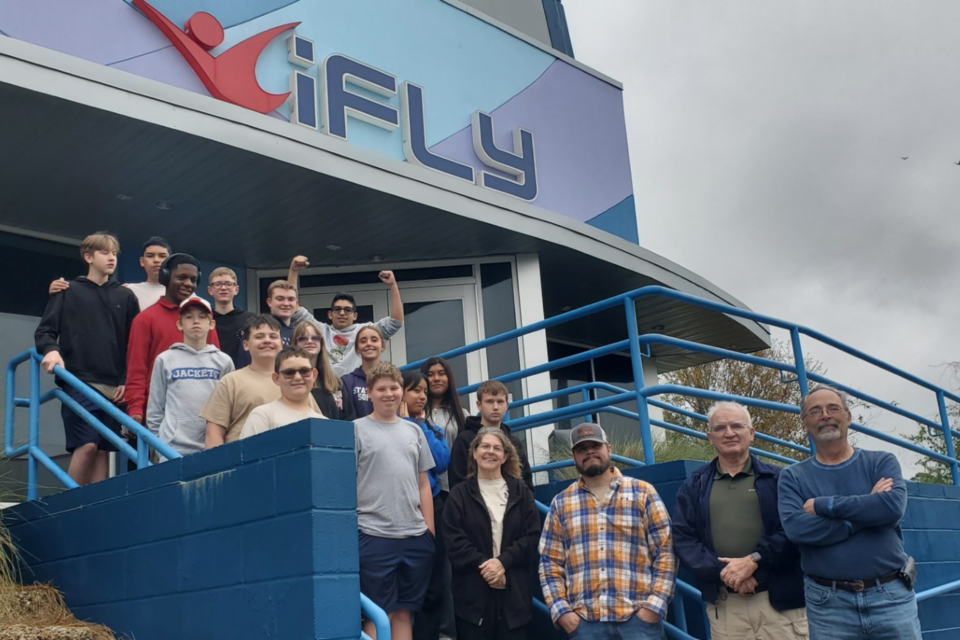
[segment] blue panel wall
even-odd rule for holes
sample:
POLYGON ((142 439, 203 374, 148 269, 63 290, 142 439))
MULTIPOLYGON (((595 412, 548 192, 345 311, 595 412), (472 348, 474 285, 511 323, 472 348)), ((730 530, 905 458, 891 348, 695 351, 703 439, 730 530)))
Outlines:
POLYGON ((64 592, 66 601, 78 618, 106 624, 118 633, 142 640, 181 638, 287 639, 292 638, 357 638, 359 613, 354 437, 352 423, 312 420, 58 495, 11 509, 6 520, 24 559, 24 580, 49 581, 64 592))

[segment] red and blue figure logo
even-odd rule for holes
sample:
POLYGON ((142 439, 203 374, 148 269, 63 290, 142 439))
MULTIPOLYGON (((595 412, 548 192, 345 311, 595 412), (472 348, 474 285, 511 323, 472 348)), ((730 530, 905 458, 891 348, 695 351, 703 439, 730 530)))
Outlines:
POLYGON ((215 17, 205 12, 196 12, 191 16, 182 30, 144 0, 133 0, 133 5, 152 21, 171 42, 190 65, 213 97, 264 114, 277 109, 287 100, 290 94, 271 94, 261 88, 256 78, 256 63, 265 47, 277 36, 298 26, 299 22, 285 24, 266 30, 235 45, 215 57, 209 51, 223 43, 225 30, 215 17))
MULTIPOLYGON (((499 148, 495 142, 493 117, 479 109, 472 114, 471 123, 474 152, 484 166, 497 171, 477 170, 469 164, 446 157, 430 149, 427 141, 423 87, 406 81, 398 84, 396 76, 341 54, 330 54, 319 66, 318 78, 299 69, 290 73, 290 93, 272 94, 263 90, 256 79, 256 64, 265 47, 277 36, 298 26, 299 22, 280 25, 256 34, 214 57, 209 51, 224 42, 224 31, 220 22, 208 12, 195 12, 181 29, 145 0, 132 0, 132 4, 154 23, 180 53, 214 97, 264 114, 269 113, 291 98, 291 122, 348 141, 348 118, 354 118, 387 130, 402 129, 403 154, 408 162, 465 181, 527 201, 537 198, 538 188, 533 133, 521 128, 514 130, 513 150, 499 148), (352 86, 388 99, 399 94, 400 108, 355 91, 352 86)), ((288 60, 306 71, 316 65, 314 42, 293 33, 288 39, 288 60)))

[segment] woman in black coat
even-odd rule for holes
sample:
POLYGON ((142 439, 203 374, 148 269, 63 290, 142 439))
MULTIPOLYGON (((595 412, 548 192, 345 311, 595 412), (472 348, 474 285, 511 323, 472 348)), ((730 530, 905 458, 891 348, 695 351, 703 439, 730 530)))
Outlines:
POLYGON ((468 464, 468 479, 451 490, 443 513, 443 533, 452 569, 452 588, 458 640, 525 640, 532 607, 531 574, 537 562, 540 522, 532 492, 520 479, 520 463, 516 450, 502 430, 495 428, 482 428, 470 446, 468 464))

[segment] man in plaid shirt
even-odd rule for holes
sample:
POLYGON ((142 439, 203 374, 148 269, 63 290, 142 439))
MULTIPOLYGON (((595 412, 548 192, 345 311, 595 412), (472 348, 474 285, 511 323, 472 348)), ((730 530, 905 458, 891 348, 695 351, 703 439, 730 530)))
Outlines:
POLYGON ((574 429, 572 435, 573 457, 581 478, 555 497, 546 519, 540 543, 540 580, 554 623, 577 640, 643 640, 664 638, 662 621, 675 588, 676 561, 672 547, 670 519, 666 508, 653 486, 645 482, 622 475, 611 463, 611 449, 604 432, 598 424, 584 423, 574 429))

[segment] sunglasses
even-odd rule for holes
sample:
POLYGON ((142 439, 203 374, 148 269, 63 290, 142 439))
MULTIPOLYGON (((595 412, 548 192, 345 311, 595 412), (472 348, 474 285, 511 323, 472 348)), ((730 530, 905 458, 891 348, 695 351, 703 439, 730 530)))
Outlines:
POLYGON ((312 377, 314 369, 310 368, 291 369, 284 369, 279 371, 279 374, 288 380, 293 380, 299 374, 301 378, 306 379, 312 377))

